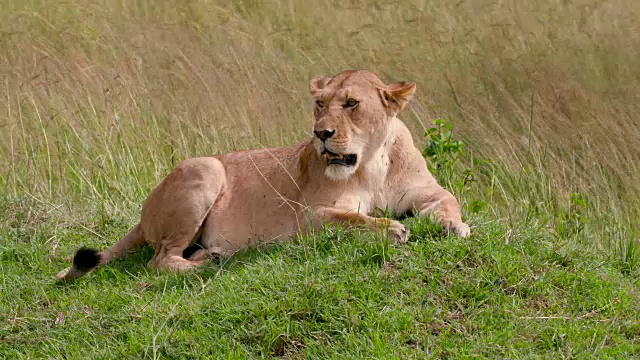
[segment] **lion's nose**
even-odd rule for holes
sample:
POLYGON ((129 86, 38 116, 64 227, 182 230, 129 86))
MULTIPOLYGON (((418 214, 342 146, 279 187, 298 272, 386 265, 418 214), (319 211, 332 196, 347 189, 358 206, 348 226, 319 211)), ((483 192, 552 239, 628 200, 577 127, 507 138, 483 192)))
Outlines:
POLYGON ((333 136, 335 132, 335 130, 314 130, 314 134, 320 139, 323 141, 333 136))

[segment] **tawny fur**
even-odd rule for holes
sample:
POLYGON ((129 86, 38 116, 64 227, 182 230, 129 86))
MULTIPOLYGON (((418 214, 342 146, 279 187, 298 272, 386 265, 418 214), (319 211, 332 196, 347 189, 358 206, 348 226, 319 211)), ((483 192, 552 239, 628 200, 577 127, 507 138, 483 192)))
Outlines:
MULTIPOLYGON (((396 116, 411 98, 416 88, 414 84, 384 84, 375 74, 365 71, 347 71, 332 77, 319 77, 310 81, 310 91, 316 102, 314 131, 331 130, 335 134, 324 141, 317 137, 289 147, 257 149, 183 161, 151 192, 143 205, 140 223, 110 249, 99 254, 101 265, 124 254, 129 249, 149 243, 156 251, 148 266, 162 270, 183 271, 199 265, 212 254, 230 254, 242 248, 290 238, 298 233, 320 228, 323 223, 339 223, 347 225, 360 225, 387 234, 393 242, 406 242, 410 233, 400 222, 385 218, 372 217, 373 213, 381 209, 396 215, 412 212, 421 216, 434 216, 446 230, 464 238, 470 234, 470 228, 462 221, 458 201, 438 184, 428 170, 420 151, 415 147, 409 130, 396 116), (335 154, 355 154, 358 160, 353 166, 329 165, 325 150, 335 154), (183 258, 183 251, 197 241, 201 248, 187 259, 183 258), (350 107, 346 105, 349 99, 358 104, 350 107)), ((85 274, 73 266, 58 274, 59 279, 69 280, 85 274)))

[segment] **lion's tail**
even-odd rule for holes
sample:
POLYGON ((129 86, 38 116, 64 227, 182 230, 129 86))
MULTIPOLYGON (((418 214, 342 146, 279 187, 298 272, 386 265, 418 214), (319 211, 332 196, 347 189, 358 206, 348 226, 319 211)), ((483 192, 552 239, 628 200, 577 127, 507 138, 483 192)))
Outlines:
POLYGON ((76 253, 73 259, 73 265, 57 274, 56 279, 63 281, 69 281, 78 278, 95 269, 100 265, 105 264, 113 259, 123 257, 127 250, 139 247, 145 245, 146 243, 140 223, 130 230, 128 234, 115 243, 110 249, 101 252, 97 250, 84 247, 80 248, 76 253))

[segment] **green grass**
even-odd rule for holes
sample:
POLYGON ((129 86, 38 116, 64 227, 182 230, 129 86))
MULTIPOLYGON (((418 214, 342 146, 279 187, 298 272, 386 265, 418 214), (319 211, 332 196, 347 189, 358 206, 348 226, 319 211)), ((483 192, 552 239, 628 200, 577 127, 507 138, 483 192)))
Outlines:
POLYGON ((98 221, 80 226, 29 226, 26 220, 5 233, 0 255, 2 278, 0 353, 4 358, 28 357, 79 358, 147 357, 152 358, 298 356, 326 358, 398 358, 449 357, 528 358, 532 357, 629 358, 640 356, 639 292, 637 282, 623 276, 615 265, 583 251, 558 251, 555 239, 531 223, 514 227, 494 221, 491 217, 472 217, 476 232, 469 240, 440 236, 438 227, 416 219, 405 220, 414 234, 407 245, 392 245, 368 232, 328 230, 287 244, 279 244, 213 262, 197 274, 181 276, 157 274, 143 266, 151 255, 150 249, 141 250, 73 284, 56 284, 51 276, 66 264, 63 256, 53 254, 52 246, 41 245, 64 239, 57 251, 64 254, 91 237, 86 227, 112 241, 127 228, 124 221, 111 221, 100 226, 98 221))
POLYGON ((249 358, 279 356, 294 358, 640 358, 640 249, 638 219, 640 212, 640 129, 637 125, 640 45, 640 2, 633 0, 584 1, 534 0, 525 2, 457 1, 172 1, 6 0, 0 10, 0 358, 249 358), (312 77, 352 68, 371 69, 388 81, 416 81, 418 94, 402 115, 438 179, 462 201, 463 215, 472 226, 473 236, 466 240, 444 236, 429 220, 405 219, 413 234, 408 245, 391 245, 368 231, 327 228, 324 232, 213 261, 200 272, 181 276, 158 274, 144 267, 152 253, 147 247, 72 284, 56 284, 54 275, 69 264, 73 252, 81 245, 108 247, 137 222, 140 206, 148 192, 180 159, 260 146, 291 144, 309 136, 312 116, 306 82, 312 77), (454 129, 432 130, 433 119, 445 119, 454 129))

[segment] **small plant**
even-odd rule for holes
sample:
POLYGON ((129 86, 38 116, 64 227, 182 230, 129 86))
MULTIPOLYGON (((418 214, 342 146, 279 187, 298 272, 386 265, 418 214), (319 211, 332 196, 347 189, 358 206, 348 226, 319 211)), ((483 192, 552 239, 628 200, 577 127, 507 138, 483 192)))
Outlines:
POLYGON ((452 181, 453 169, 453 165, 462 157, 464 153, 463 149, 464 145, 461 141, 454 141, 452 138, 452 124, 442 119, 437 119, 432 122, 433 126, 426 131, 425 136, 427 140, 427 145, 423 152, 423 156, 429 160, 428 165, 431 172, 437 179, 441 183, 452 181))
MULTIPOLYGON (((471 166, 457 166, 464 155, 464 142, 452 139, 452 124, 442 119, 437 119, 432 122, 433 126, 426 131, 425 135, 427 142, 426 148, 423 151, 423 156, 428 160, 427 163, 429 170, 434 176, 440 184, 457 193, 462 193, 466 185, 470 184, 476 180, 477 175, 482 173, 480 167, 476 166, 477 159, 471 166)), ((483 207, 481 203, 476 209, 483 207)))
MULTIPOLYGON (((463 142, 452 138, 452 124, 442 119, 437 119, 432 121, 433 127, 429 128, 425 133, 427 144, 423 151, 423 155, 427 160, 429 170, 441 185, 459 194, 461 194, 467 185, 476 181, 478 175, 484 175, 489 176, 491 171, 491 163, 483 161, 474 158, 471 166, 457 166, 465 154, 463 142)), ((486 201, 479 200, 472 200, 469 205, 469 211, 472 213, 480 213, 487 205, 486 201)))

